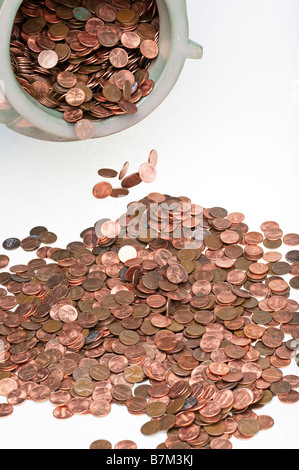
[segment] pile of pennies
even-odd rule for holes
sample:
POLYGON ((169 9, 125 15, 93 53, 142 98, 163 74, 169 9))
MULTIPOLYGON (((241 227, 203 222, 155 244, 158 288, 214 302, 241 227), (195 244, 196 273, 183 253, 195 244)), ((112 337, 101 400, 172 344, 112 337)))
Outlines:
POLYGON ((10 49, 12 67, 18 81, 24 90, 46 107, 60 111, 67 122, 75 124, 75 131, 78 138, 84 140, 94 137, 95 128, 93 122, 117 115, 138 113, 136 102, 150 94, 154 87, 154 82, 149 77, 149 66, 159 53, 159 17, 155 0, 138 1, 134 0, 24 0, 16 16, 12 33, 10 49))
POLYGON ((98 199, 105 199, 109 197, 116 198, 121 198, 129 195, 129 189, 130 189, 138 185, 142 182, 148 183, 152 183, 156 178, 157 173, 156 168, 158 161, 158 153, 154 148, 150 153, 147 162, 142 163, 139 168, 138 172, 135 172, 128 175, 127 174, 130 165, 128 161, 124 163, 119 173, 115 170, 110 168, 102 168, 98 171, 98 175, 106 179, 112 179, 118 177, 121 187, 112 188, 111 182, 103 181, 96 184, 93 189, 93 196, 98 199))
MULTIPOLYGON (((216 207, 205 209, 188 198, 152 193, 140 200, 129 203, 127 213, 116 221, 126 231, 125 235, 112 238, 98 236, 94 226, 81 232, 81 240, 71 242, 64 248, 48 246, 56 237, 44 227, 35 227, 23 247, 36 251, 36 256, 26 264, 15 265, 4 271, 9 261, 6 255, 0 256, 0 338, 2 346, 0 368, 0 394, 7 401, 0 404, 0 417, 10 416, 15 406, 30 400, 40 402, 48 399, 54 406, 53 415, 62 420, 79 414, 103 417, 108 415, 112 405, 125 406, 131 415, 147 415, 148 420, 141 428, 141 433, 148 436, 161 432, 160 449, 228 449, 232 447, 231 438, 249 439, 274 425, 273 418, 259 411, 273 399, 289 404, 299 402, 299 377, 282 372, 294 359, 298 363, 299 325, 298 303, 290 298, 291 287, 299 290, 299 234, 284 234, 276 221, 262 223, 261 231, 250 231, 243 214, 216 207), (130 224, 137 213, 143 230, 139 231, 130 224), (290 248, 283 260, 277 248, 283 243, 290 248)), ((108 440, 100 439, 92 443, 91 448, 112 448, 108 440)), ((134 442, 126 440, 117 444, 116 448, 137 448, 134 442)), ((3 246, 12 249, 14 242, 6 240, 3 246)))

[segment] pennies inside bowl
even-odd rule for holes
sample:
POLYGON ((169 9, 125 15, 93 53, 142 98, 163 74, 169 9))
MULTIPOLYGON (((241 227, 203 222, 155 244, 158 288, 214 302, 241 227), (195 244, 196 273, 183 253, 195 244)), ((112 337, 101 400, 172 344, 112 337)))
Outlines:
POLYGON ((10 52, 12 68, 18 83, 30 96, 51 113, 62 117, 67 123, 74 124, 77 138, 82 140, 94 137, 95 123, 116 116, 127 114, 132 115, 138 113, 138 103, 151 93, 154 88, 155 83, 150 74, 150 66, 159 54, 159 38, 160 26, 159 13, 156 1, 111 0, 110 4, 97 0, 24 0, 21 5, 15 18, 11 37, 10 52))

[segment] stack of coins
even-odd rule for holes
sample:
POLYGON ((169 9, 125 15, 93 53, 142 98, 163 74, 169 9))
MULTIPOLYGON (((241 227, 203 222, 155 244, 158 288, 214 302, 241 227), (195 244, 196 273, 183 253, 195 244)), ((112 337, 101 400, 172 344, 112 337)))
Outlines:
POLYGON ((16 16, 12 33, 10 50, 12 67, 17 79, 24 90, 46 107, 62 112, 65 120, 70 123, 75 123, 75 131, 78 139, 88 139, 94 136, 94 125, 92 121, 99 121, 114 115, 135 114, 138 110, 136 103, 151 92, 155 84, 149 77, 148 69, 153 59, 159 55, 159 18, 155 0, 146 1, 122 0, 24 0, 16 16))
MULTIPOLYGON (((299 320, 298 303, 290 298, 291 286, 298 290, 299 237, 296 233, 284 234, 277 222, 268 221, 261 225, 261 231, 250 231, 243 214, 216 207, 205 209, 186 198, 152 193, 141 200, 128 204, 128 212, 116 221, 123 233, 112 237, 101 233, 104 222, 81 232, 81 241, 72 241, 64 248, 39 245, 54 241, 57 237, 44 227, 35 227, 20 245, 27 250, 36 250, 36 257, 27 263, 11 266, 8 271, 9 258, 5 255, 0 255, 0 332, 1 336, 0 395, 6 397, 7 403, 0 404, 0 416, 5 417, 13 412, 14 407, 30 400, 38 402, 48 400, 55 406, 53 413, 57 419, 66 419, 78 414, 89 414, 100 418, 108 415, 113 404, 125 406, 131 415, 147 415, 148 419, 140 431, 145 435, 162 434, 159 449, 227 449, 232 447, 231 436, 244 441, 275 425, 273 419, 260 410, 273 399, 289 404, 299 402, 299 377, 282 371, 295 359, 298 364, 299 320), (287 252, 285 262, 277 249, 283 242, 292 249, 287 252), (289 284, 285 275, 292 276, 289 284)), ((111 448, 111 444, 100 435, 90 448, 111 448)), ((136 444, 126 439, 116 446, 134 448, 136 444)), ((4 243, 8 248, 17 246, 15 237, 4 243)))

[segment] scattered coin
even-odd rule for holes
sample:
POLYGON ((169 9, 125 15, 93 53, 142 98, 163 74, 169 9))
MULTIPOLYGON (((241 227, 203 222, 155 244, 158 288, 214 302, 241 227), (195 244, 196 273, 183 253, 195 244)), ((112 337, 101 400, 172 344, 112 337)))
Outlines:
POLYGON ((75 132, 78 139, 82 140, 86 140, 90 139, 94 136, 95 130, 94 124, 90 121, 86 119, 81 119, 75 123, 75 132))
POLYGON ((93 442, 90 446, 90 449, 94 450, 98 449, 109 450, 107 449, 112 449, 112 445, 109 441, 102 439, 101 440, 97 440, 93 442))
POLYGON ((122 440, 124 441, 119 441, 119 442, 115 444, 114 449, 122 449, 126 450, 137 449, 137 445, 134 441, 128 440, 122 440))
POLYGON ((2 245, 4 249, 9 250, 7 251, 14 250, 20 247, 20 240, 17 238, 12 237, 5 240, 2 245))

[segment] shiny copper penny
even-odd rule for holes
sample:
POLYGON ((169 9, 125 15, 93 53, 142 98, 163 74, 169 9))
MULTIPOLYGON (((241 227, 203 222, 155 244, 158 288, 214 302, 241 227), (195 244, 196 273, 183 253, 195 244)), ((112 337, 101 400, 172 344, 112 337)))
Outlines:
POLYGON ((94 124, 88 120, 84 119, 82 119, 77 122, 76 121, 75 130, 76 136, 81 140, 86 140, 90 139, 94 136, 95 130, 94 124))
POLYGON ((111 407, 110 403, 105 400, 99 400, 95 401, 92 401, 90 405, 89 410, 92 415, 96 417, 104 417, 108 415, 110 413, 111 407))
POLYGON ((71 418, 73 415, 73 413, 69 410, 67 406, 59 406, 55 408, 53 412, 53 415, 56 419, 63 420, 71 418))
POLYGON ((158 46, 154 41, 147 39, 143 41, 142 41, 140 46, 140 50, 143 55, 147 58, 149 59, 153 59, 156 58, 159 52, 159 50, 158 46))
POLYGON ((72 398, 69 392, 67 391, 62 391, 64 390, 60 391, 57 391, 52 393, 50 397, 50 402, 55 405, 58 406, 65 406, 71 399, 72 398))
POLYGON ((298 402, 299 400, 299 394, 298 392, 294 390, 290 390, 290 391, 284 394, 280 394, 278 397, 280 402, 284 403, 285 404, 294 404, 298 402))
POLYGON ((85 100, 85 95, 84 91, 79 88, 73 88, 67 92, 65 98, 67 103, 71 106, 78 106, 82 104, 85 100))
POLYGON ((93 189, 93 196, 98 199, 105 199, 105 198, 109 197, 112 191, 112 187, 110 183, 106 182, 102 182, 97 184, 96 184, 94 188, 93 189))
POLYGON ((49 387, 45 385, 35 385, 37 386, 33 387, 29 394, 30 398, 34 401, 40 402, 43 401, 47 400, 50 397, 51 391, 49 387))
POLYGON ((289 233, 291 234, 288 234, 283 237, 283 241, 285 245, 290 246, 298 246, 299 244, 299 235, 294 233, 289 233))
POLYGON ((6 397, 14 390, 17 389, 17 385, 16 381, 10 378, 4 378, 0 380, 0 395, 6 397))
POLYGON ((52 69, 57 65, 58 61, 58 57, 55 51, 49 50, 45 50, 41 52, 40 53, 38 57, 38 62, 40 66, 46 69, 52 69))
POLYGON ((22 404, 27 401, 27 393, 26 391, 21 389, 22 388, 17 388, 15 389, 10 391, 8 395, 7 396, 7 403, 12 406, 18 406, 22 404))
POLYGON ((124 32, 121 37, 121 42, 123 46, 129 49, 135 49, 138 47, 139 47, 141 41, 140 37, 136 32, 132 32, 128 31, 129 32, 124 32))
POLYGON ((122 449, 126 450, 137 449, 137 445, 134 441, 128 440, 122 440, 115 444, 114 449, 122 449))
POLYGON ((267 415, 259 415, 257 418, 258 422, 260 426, 260 430, 266 430, 270 429, 274 426, 274 422, 273 418, 267 415))
POLYGON ((139 173, 140 177, 143 182, 149 183, 153 182, 156 178, 156 170, 155 166, 150 163, 145 163, 141 165, 139 169, 139 173))
POLYGON ((126 66, 128 62, 128 55, 126 51, 124 49, 120 48, 116 48, 112 50, 109 55, 109 60, 112 65, 116 68, 122 68, 126 66))
POLYGON ((71 123, 75 123, 79 121, 83 118, 83 113, 82 109, 74 107, 69 107, 71 108, 66 109, 63 115, 65 121, 71 123))

